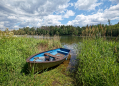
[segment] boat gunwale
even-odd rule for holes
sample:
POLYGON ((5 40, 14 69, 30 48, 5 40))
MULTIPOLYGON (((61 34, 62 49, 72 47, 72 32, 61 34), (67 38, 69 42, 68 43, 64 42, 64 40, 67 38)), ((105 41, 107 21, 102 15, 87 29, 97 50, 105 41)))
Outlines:
MULTIPOLYGON (((30 59, 34 56, 38 55, 38 54, 50 51, 50 50, 37 53, 33 55, 32 55, 26 59, 26 62, 31 63, 49 63, 56 62, 66 59, 66 58, 69 54, 71 50, 70 49, 62 48, 55 48, 58 49, 65 49, 70 51, 68 53, 64 58, 53 61, 46 61, 42 62, 34 61, 30 61, 30 59)), ((54 50, 56 49, 51 49, 54 50)))

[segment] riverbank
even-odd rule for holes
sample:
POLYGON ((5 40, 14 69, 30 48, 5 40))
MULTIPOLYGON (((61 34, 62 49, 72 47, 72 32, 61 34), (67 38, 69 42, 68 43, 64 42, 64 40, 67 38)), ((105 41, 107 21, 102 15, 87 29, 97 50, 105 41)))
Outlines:
POLYGON ((78 61, 77 69, 76 74, 76 76, 75 76, 77 80, 76 79, 77 84, 83 85, 86 86, 119 86, 119 55, 119 41, 116 41, 112 40, 114 41, 109 40, 109 41, 104 39, 104 38, 91 39, 87 38, 88 39, 84 39, 83 42, 78 44, 78 51, 82 51, 77 53, 79 53, 77 57, 78 61))
MULTIPOLYGON (((68 64, 68 62, 66 66, 66 61, 60 66, 58 66, 52 69, 47 70, 39 74, 36 74, 28 73, 26 59, 27 58, 32 55, 39 52, 47 50, 56 48, 61 47, 61 44, 59 39, 55 37, 52 39, 42 39, 26 38, 25 36, 23 37, 1 37, 0 42, 0 76, 0 82, 2 86, 12 85, 13 86, 28 86, 32 85, 39 86, 48 86, 65 85, 72 86, 74 82, 74 80, 69 76, 67 75, 70 73, 66 72, 66 68, 68 64)), ((67 61, 68 61, 70 57, 69 57, 67 61)))

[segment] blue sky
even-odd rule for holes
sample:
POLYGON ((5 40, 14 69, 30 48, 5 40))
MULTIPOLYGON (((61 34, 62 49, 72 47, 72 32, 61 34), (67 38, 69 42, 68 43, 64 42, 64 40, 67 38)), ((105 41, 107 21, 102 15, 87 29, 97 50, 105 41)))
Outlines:
POLYGON ((111 21, 111 24, 117 24, 119 21, 119 0, 0 0, 0 28, 3 29, 5 28, 16 29, 24 27, 39 27, 43 26, 60 25, 67 25, 80 26, 80 27, 88 25, 104 24, 108 24, 108 19, 112 20, 111 21))

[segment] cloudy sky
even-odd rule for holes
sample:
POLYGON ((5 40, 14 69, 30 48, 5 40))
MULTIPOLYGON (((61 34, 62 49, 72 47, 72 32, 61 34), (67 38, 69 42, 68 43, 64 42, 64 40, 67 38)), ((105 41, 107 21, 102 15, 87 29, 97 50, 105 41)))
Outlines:
POLYGON ((8 27, 9 28, 13 28, 30 27, 51 26, 49 25, 66 25, 81 26, 79 27, 86 26, 87 24, 89 25, 102 23, 103 24, 107 24, 108 19, 110 19, 112 24, 117 24, 119 21, 119 0, 0 0, 0 28, 4 28, 8 27))

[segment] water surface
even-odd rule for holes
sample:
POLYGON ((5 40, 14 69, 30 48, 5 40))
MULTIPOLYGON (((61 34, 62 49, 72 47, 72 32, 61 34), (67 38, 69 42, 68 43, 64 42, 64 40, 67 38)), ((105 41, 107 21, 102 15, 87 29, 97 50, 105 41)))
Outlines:
POLYGON ((78 36, 62 36, 60 39, 61 43, 63 47, 71 50, 70 54, 67 60, 65 61, 63 61, 65 62, 61 64, 62 66, 62 64, 66 66, 66 69, 74 70, 75 65, 74 67, 75 63, 76 65, 76 55, 77 57, 76 50, 77 44, 82 42, 83 38, 78 36))

